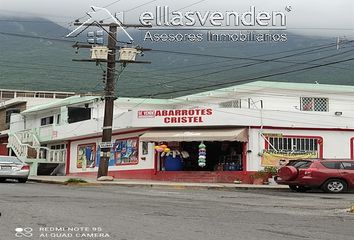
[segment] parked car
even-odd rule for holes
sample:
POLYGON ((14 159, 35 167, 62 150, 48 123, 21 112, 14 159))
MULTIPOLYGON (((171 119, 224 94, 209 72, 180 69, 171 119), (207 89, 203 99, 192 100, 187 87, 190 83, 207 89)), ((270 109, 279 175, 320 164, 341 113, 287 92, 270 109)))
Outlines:
POLYGON ((24 183, 28 180, 30 169, 29 165, 26 164, 16 157, 8 156, 0 156, 0 181, 2 182, 6 180, 7 179, 15 179, 19 181, 17 182, 24 183))
POLYGON ((282 184, 289 185, 289 188, 298 192, 304 192, 311 189, 319 188, 326 192, 333 193, 338 193, 345 192, 351 189, 354 189, 354 160, 309 159, 303 159, 301 160, 293 160, 278 170, 278 174, 275 178, 278 184, 282 184))

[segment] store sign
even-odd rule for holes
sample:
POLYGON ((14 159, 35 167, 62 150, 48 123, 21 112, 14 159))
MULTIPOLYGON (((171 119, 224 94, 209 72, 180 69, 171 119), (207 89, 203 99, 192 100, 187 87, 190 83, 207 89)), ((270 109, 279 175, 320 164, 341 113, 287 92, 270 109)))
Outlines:
POLYGON ((204 122, 204 118, 205 116, 209 116, 213 114, 213 110, 209 108, 207 109, 184 109, 162 110, 142 110, 138 111, 138 118, 161 118, 163 119, 163 123, 167 124, 182 123, 202 123, 204 122))

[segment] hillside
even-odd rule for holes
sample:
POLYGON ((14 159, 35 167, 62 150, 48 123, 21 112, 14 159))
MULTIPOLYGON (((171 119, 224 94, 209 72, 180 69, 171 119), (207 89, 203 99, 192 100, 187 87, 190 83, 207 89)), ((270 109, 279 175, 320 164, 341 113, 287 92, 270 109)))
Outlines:
MULTIPOLYGON (((302 82, 330 84, 346 84, 353 85, 354 70, 352 61, 320 67, 318 65, 339 61, 353 57, 354 44, 343 44, 338 51, 335 46, 326 46, 326 44, 335 43, 335 39, 307 37, 288 33, 288 41, 284 43, 228 42, 168 43, 142 41, 145 31, 130 31, 138 45, 154 50, 145 53, 139 60, 151 61, 151 64, 130 64, 121 75, 117 84, 117 92, 119 96, 148 96, 168 98, 208 89, 191 90, 195 87, 226 83, 233 85, 238 81, 245 82, 255 80, 302 82), (265 59, 265 61, 254 61, 249 58, 265 59), (155 93, 168 92, 162 96, 155 93), (308 68, 302 72, 297 70, 303 68, 308 68), (324 46, 317 50, 315 46, 324 46), (192 89, 188 91, 177 92, 181 90, 192 89), (282 58, 287 55, 295 55, 290 57, 282 58), (294 49, 304 49, 295 51, 294 49), (177 52, 190 53, 183 54, 177 52)), ((93 63, 86 63, 72 62, 73 58, 89 58, 89 50, 80 48, 79 54, 75 54, 75 50, 71 46, 73 42, 49 40, 53 38, 59 39, 66 34, 68 30, 52 22, 42 19, 22 19, 13 21, 0 21, 0 38, 1 42, 0 51, 0 88, 38 90, 74 91, 81 92, 102 92, 103 86, 101 68, 93 63), (35 37, 31 38, 17 35, 8 35, 12 33, 35 37), (37 38, 44 35, 50 39, 37 38)), ((121 32, 118 39, 124 39, 121 32)))

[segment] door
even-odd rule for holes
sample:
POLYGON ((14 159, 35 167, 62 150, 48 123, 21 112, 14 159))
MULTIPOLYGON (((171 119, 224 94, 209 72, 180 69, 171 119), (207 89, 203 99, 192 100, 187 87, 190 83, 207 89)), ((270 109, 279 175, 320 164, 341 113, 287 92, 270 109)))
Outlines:
POLYGON ((346 179, 349 184, 352 188, 354 185, 354 161, 342 161, 341 164, 341 166, 339 170, 342 177, 346 179))

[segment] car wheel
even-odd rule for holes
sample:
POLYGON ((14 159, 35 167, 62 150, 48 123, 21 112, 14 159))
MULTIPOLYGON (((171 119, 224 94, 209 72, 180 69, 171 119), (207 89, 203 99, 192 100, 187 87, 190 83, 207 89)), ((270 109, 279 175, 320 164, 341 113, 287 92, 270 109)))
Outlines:
POLYGON ((341 193, 347 191, 347 183, 344 181, 340 179, 330 179, 323 184, 322 189, 323 190, 326 192, 331 193, 341 193))
POLYGON ((303 186, 293 185, 289 185, 289 187, 292 191, 299 192, 305 192, 311 189, 308 188, 303 186))
POLYGON ((28 179, 26 178, 22 178, 17 180, 19 181, 17 182, 22 183, 26 183, 28 179))

